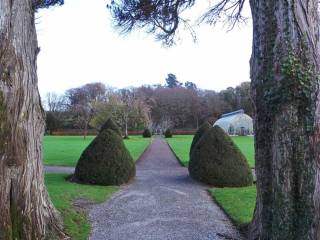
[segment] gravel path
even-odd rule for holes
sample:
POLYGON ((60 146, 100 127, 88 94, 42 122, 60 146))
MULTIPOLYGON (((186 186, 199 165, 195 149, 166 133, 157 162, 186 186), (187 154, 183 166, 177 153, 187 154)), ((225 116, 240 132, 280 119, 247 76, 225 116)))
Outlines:
POLYGON ((128 185, 122 186, 121 190, 114 195, 110 200, 102 204, 95 206, 89 213, 93 228, 91 238, 93 240, 105 240, 109 239, 116 240, 210 240, 218 239, 225 240, 230 240, 241 239, 240 234, 217 205, 213 203, 206 191, 207 187, 194 181, 188 176, 188 172, 186 168, 181 167, 173 154, 164 140, 160 138, 156 138, 137 164, 137 175, 134 181, 128 185))
POLYGON ((44 167, 44 171, 47 173, 70 173, 70 174, 74 173, 75 168, 73 167, 56 166, 51 166, 45 165, 44 167))

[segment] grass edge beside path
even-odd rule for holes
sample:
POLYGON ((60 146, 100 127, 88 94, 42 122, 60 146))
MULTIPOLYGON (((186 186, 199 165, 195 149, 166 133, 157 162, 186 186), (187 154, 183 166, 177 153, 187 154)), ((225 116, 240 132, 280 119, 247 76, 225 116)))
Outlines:
POLYGON ((176 153, 172 147, 167 140, 166 143, 173 154, 179 163, 182 167, 188 167, 188 162, 186 162, 182 161, 178 155, 176 153))
POLYGON ((108 186, 84 185, 70 182, 65 180, 68 174, 56 173, 49 173, 45 175, 45 183, 51 199, 54 205, 58 210, 61 214, 64 222, 65 232, 72 238, 70 239, 84 240, 88 239, 91 229, 91 225, 90 225, 86 210, 80 207, 75 206, 75 201, 80 200, 86 203, 93 204, 101 203, 105 201, 111 197, 113 193, 117 191, 120 188, 116 186, 108 186))
POLYGON ((167 138, 166 141, 172 151, 182 166, 187 167, 188 167, 189 159, 189 152, 191 144, 193 139, 193 135, 173 135, 173 137, 171 138, 167 138))
POLYGON ((220 206, 228 216, 237 226, 241 228, 243 226, 248 225, 251 221, 253 216, 256 200, 256 187, 257 186, 253 185, 248 187, 232 188, 212 188, 208 189, 208 191, 212 197, 215 202, 220 206))

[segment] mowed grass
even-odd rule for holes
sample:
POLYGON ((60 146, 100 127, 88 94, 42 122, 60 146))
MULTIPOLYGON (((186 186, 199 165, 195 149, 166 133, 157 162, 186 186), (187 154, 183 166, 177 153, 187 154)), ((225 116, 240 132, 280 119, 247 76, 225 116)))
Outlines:
MULTIPOLYGON (((168 138, 167 140, 169 144, 184 166, 188 166, 189 158, 189 152, 193 137, 193 135, 174 135, 173 138, 168 138)), ((232 137, 232 138, 234 142, 239 148, 246 158, 248 162, 250 167, 254 167, 255 166, 254 155, 254 138, 250 136, 234 136, 236 137, 232 137)))
POLYGON ((213 197, 220 205, 226 212, 238 225, 242 225, 247 224, 251 222, 255 206, 256 198, 256 186, 254 185, 249 187, 235 188, 217 188, 209 189, 209 191, 213 197))
MULTIPOLYGON (((72 166, 75 166, 80 156, 83 151, 90 143, 94 138, 94 136, 89 136, 84 140, 82 136, 45 136, 43 141, 44 157, 44 163, 47 165, 72 166)), ((125 144, 134 160, 138 160, 140 156, 151 141, 150 138, 142 138, 142 136, 130 136, 129 139, 124 140, 125 144)))
POLYGON ((244 155, 246 158, 248 162, 250 167, 254 168, 255 166, 255 159, 254 154, 255 156, 254 145, 254 137, 250 136, 235 136, 231 138, 244 155))
POLYGON ((189 158, 189 152, 191 144, 193 139, 193 135, 173 135, 173 137, 171 138, 167 138, 167 141, 172 149, 175 153, 181 162, 183 166, 187 167, 188 166, 189 158))
POLYGON ((118 190, 118 187, 114 186, 110 186, 106 187, 104 186, 82 185, 74 183, 69 182, 64 179, 68 176, 65 174, 50 174, 45 174, 45 183, 47 187, 49 194, 54 205, 60 212, 63 218, 64 222, 65 231, 72 239, 83 240, 87 240, 90 233, 91 228, 87 218, 87 214, 82 210, 74 206, 74 202, 77 200, 93 203, 99 203, 104 201, 111 197, 112 193, 118 190))

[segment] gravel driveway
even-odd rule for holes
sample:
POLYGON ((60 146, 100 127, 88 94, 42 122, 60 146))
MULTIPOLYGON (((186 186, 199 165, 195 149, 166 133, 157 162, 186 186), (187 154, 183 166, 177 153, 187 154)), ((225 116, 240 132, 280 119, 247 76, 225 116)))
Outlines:
POLYGON ((51 166, 45 165, 44 167, 44 171, 47 173, 66 173, 73 174, 75 169, 74 167, 70 167, 58 166, 51 166))
POLYGON ((115 194, 110 200, 102 204, 94 206, 90 212, 90 219, 92 223, 92 229, 91 240, 98 240, 111 239, 114 240, 206 240, 221 239, 226 240, 241 239, 239 233, 222 211, 212 200, 206 191, 207 187, 194 181, 189 177, 187 168, 181 167, 173 154, 164 140, 160 138, 156 138, 144 154, 137 164, 137 175, 134 181, 127 185, 121 187, 121 190, 115 194))

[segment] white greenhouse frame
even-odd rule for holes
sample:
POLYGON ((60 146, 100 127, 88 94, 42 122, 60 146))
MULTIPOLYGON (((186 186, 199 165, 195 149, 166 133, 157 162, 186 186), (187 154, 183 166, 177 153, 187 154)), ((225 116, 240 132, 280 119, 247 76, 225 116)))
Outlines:
POLYGON ((253 135, 253 119, 248 115, 244 113, 244 109, 243 111, 242 109, 237 111, 225 114, 222 115, 220 119, 219 119, 215 122, 214 126, 218 126, 222 128, 227 134, 232 135, 240 135, 242 136, 253 135))

